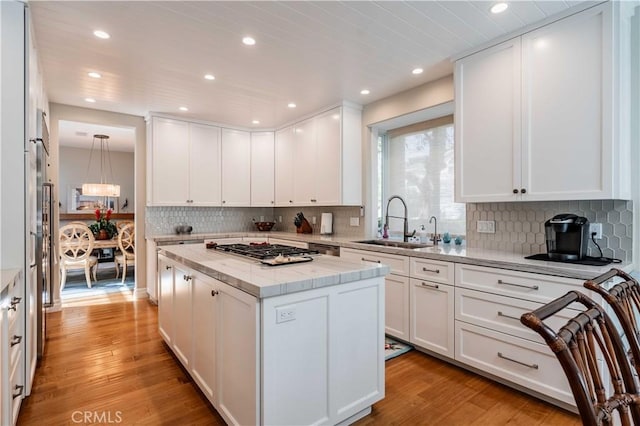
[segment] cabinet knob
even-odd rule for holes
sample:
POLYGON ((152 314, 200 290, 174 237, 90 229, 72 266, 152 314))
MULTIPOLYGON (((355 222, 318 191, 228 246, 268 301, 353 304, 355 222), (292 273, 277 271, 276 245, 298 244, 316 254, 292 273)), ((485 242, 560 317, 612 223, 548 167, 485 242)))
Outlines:
POLYGON ((274 204, 274 202, 275 201, 271 200, 271 204, 274 204))
POLYGON ((165 268, 166 270, 170 270, 172 267, 168 265, 166 265, 165 268))
POLYGON ((14 387, 15 392, 12 395, 12 399, 14 399, 19 397, 22 395, 24 388, 24 386, 22 385, 15 385, 15 389, 14 387))
POLYGON ((18 344, 22 341, 22 336, 14 335, 11 341, 10 346, 12 347, 18 344))
POLYGON ((311 199, 310 201, 315 203, 316 202, 318 201, 315 199, 311 199))
POLYGON ((291 200, 289 200, 289 203, 293 203, 293 201, 291 200))
POLYGON ((525 194, 527 192, 525 188, 523 188, 519 191, 523 194, 525 194))
POLYGON ((519 192, 519 190, 517 189, 513 189, 513 193, 516 194, 520 193, 519 192))
POLYGON ((190 281, 192 278, 192 276, 188 275, 184 275, 183 278, 186 281, 190 281))
POLYGON ((211 290, 211 296, 214 297, 219 294, 219 291, 215 290, 211 290))
POLYGON ((221 202, 224 204, 227 202, 224 200, 221 202))

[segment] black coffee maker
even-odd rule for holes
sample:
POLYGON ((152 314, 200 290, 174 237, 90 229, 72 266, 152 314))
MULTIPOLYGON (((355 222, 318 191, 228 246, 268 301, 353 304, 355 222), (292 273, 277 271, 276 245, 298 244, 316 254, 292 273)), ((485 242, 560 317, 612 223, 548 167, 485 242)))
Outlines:
POLYGON ((589 222, 587 218, 565 213, 557 215, 545 222, 545 234, 546 238, 547 254, 549 258, 559 260, 566 260, 570 261, 581 260, 586 257, 589 239, 589 222))

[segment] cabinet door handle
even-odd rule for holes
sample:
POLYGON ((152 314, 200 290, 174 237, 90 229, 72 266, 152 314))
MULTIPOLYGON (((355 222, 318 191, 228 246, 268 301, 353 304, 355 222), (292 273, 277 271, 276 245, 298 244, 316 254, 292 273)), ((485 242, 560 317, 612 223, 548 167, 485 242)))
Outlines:
POLYGON ((367 259, 363 257, 360 259, 363 261, 377 263, 378 263, 378 264, 382 262, 379 260, 375 260, 367 259))
POLYGON ((224 200, 221 202, 224 204, 227 202, 224 200))
POLYGON ((505 356, 500 352, 497 353, 497 354, 499 358, 513 362, 527 367, 533 369, 539 369, 539 366, 536 364, 528 364, 524 362, 505 356))
POLYGON ((11 300, 10 304, 12 305, 16 305, 21 302, 22 298, 20 297, 16 297, 14 296, 11 300))
POLYGON ((183 275, 183 279, 186 281, 190 281, 192 278, 192 276, 188 275, 183 275))
POLYGON ((272 199, 270 203, 273 204, 274 204, 274 201, 272 199))
POLYGON ((421 284, 423 287, 427 287, 435 289, 439 289, 439 285, 435 284, 430 284, 423 282, 421 282, 421 284))
POLYGON ((507 318, 515 320, 520 321, 520 318, 518 317, 513 316, 502 313, 504 312, 498 311, 497 314, 500 318, 501 317, 507 318))
POLYGON ((523 194, 524 194, 528 191, 524 188, 523 188, 519 191, 523 194))
POLYGON ((170 270, 172 267, 173 266, 166 265, 165 268, 166 270, 170 270))
POLYGON ((18 391, 12 394, 12 399, 14 399, 19 397, 22 395, 24 388, 24 386, 22 385, 15 385, 15 391, 18 391))
POLYGON ((22 336, 14 335, 11 341, 10 346, 12 347, 18 344, 22 341, 22 336))
POLYGON ((516 194, 520 193, 519 192, 519 190, 517 189, 513 189, 513 193, 516 194))
POLYGON ((293 203, 293 201, 291 200, 289 200, 289 203, 293 203))
POLYGON ((219 294, 219 291, 215 290, 211 290, 211 296, 214 297, 219 294))
POLYGON ((535 285, 530 286, 521 284, 506 282, 500 279, 496 282, 499 284, 512 286, 530 289, 537 290, 539 289, 539 286, 535 285))
POLYGON ((316 202, 318 201, 315 199, 311 199, 310 201, 315 203, 316 202))
POLYGON ((425 272, 430 272, 439 274, 441 270, 437 269, 434 270, 428 269, 425 267, 424 267, 421 269, 425 272))

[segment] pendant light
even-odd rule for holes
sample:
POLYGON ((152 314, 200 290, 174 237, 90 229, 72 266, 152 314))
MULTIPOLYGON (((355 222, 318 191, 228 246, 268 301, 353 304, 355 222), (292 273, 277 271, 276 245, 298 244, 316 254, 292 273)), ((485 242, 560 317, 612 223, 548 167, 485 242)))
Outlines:
POLYGON ((107 182, 106 171, 108 165, 111 178, 113 182, 113 175, 109 148, 108 143, 109 136, 100 134, 94 134, 86 175, 88 177, 91 169, 93 152, 97 141, 100 143, 100 183, 83 183, 82 188, 82 195, 87 196, 120 197, 120 185, 113 184, 107 182))

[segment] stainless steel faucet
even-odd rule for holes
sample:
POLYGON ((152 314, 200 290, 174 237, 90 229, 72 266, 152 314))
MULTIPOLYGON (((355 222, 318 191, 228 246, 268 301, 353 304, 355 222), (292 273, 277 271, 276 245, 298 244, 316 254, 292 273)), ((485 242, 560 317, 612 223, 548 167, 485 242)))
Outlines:
POLYGON ((429 223, 434 222, 434 233, 431 239, 434 245, 437 245, 438 241, 442 241, 441 240, 437 232, 437 220, 435 216, 431 216, 429 220, 429 223))
POLYGON ((385 225, 388 229, 389 223, 389 217, 403 219, 404 223, 403 237, 403 241, 406 242, 408 241, 408 238, 414 236, 416 232, 415 230, 409 235, 408 228, 408 209, 406 204, 404 200, 398 195, 394 195, 389 198, 386 209, 385 225), (399 199, 402 203, 404 207, 404 217, 392 216, 389 215, 389 208, 390 202, 394 199, 399 199))

